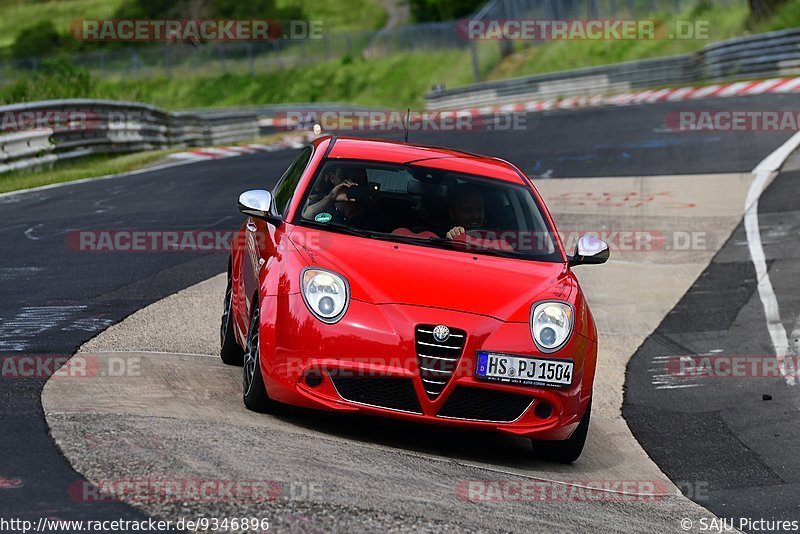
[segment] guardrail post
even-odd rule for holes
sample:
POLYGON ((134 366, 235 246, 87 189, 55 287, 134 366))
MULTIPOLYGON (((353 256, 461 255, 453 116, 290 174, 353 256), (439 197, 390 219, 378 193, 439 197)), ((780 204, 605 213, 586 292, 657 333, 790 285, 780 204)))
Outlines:
POLYGON ((480 81, 480 73, 478 60, 477 49, 477 45, 475 40, 471 40, 469 46, 472 63, 473 77, 476 84, 480 81))
POLYGON ((589 9, 589 18, 594 19, 600 18, 599 17, 599 8, 597 2, 597 0, 590 0, 588 7, 589 9))
POLYGON ((225 54, 224 47, 223 45, 218 45, 217 47, 219 59, 222 71, 227 73, 227 67, 225 54))
MULTIPOLYGON (((513 50, 512 42, 509 40, 501 38, 499 43, 500 49, 500 53, 501 57, 505 57, 511 54, 513 50)), ((507 1, 501 1, 501 14, 500 19, 503 20, 510 18, 509 8, 507 1)))
POLYGON ((162 60, 165 71, 167 76, 171 76, 171 68, 168 56, 168 49, 166 45, 161 48, 162 56, 162 60))
POLYGON ((252 44, 250 43, 244 43, 245 48, 246 50, 248 63, 249 71, 250 76, 254 76, 255 72, 252 44))

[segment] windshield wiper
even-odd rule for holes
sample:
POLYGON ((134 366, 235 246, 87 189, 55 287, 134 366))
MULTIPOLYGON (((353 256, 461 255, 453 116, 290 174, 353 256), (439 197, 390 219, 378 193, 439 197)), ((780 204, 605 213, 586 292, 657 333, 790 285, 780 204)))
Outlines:
POLYGON ((519 258, 520 256, 515 252, 505 251, 491 248, 479 247, 470 244, 465 241, 453 240, 441 237, 416 237, 382 233, 375 236, 378 237, 405 243, 421 245, 446 245, 446 248, 468 252, 483 253, 508 258, 519 258))
POLYGON ((335 231, 361 237, 373 238, 380 234, 359 229, 336 223, 321 223, 314 221, 303 220, 303 223, 307 225, 318 229, 335 231))
POLYGON ((303 223, 315 228, 334 231, 356 236, 374 239, 386 239, 384 240, 427 246, 445 245, 445 248, 462 251, 478 253, 507 258, 520 258, 520 255, 515 252, 502 251, 497 249, 471 246, 465 241, 452 240, 444 237, 415 237, 382 232, 363 230, 336 223, 322 223, 304 220, 303 223))

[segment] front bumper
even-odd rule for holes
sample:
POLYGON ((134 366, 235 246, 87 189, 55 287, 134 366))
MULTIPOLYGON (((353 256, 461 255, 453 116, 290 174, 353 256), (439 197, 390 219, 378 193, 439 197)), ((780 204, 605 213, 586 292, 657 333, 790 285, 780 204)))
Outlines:
POLYGON ((364 413, 434 424, 490 430, 531 438, 559 440, 568 438, 578 425, 590 398, 595 368, 597 345, 577 331, 556 357, 570 357, 574 363, 572 385, 565 387, 535 387, 480 380, 474 376, 477 350, 493 351, 542 358, 556 356, 540 354, 533 343, 528 323, 505 323, 494 318, 450 310, 398 304, 378 305, 353 300, 344 318, 338 324, 328 325, 317 320, 308 312, 300 294, 264 298, 261 304, 261 368, 269 396, 280 402, 311 408, 364 413), (417 325, 441 324, 467 332, 459 362, 439 394, 434 397, 427 393, 420 373, 415 340, 417 325))

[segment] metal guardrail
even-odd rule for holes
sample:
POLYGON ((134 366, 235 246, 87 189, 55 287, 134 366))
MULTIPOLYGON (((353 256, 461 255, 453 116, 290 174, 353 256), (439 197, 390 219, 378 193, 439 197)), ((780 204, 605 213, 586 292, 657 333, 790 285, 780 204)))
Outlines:
POLYGON ((28 131, 16 132, 8 134, 0 135, 0 173, 12 170, 27 168, 36 165, 55 162, 57 158, 53 153, 53 146, 49 141, 53 133, 53 129, 35 129, 28 131))
POLYGON ((699 53, 701 60, 701 77, 707 79, 768 77, 766 76, 797 74, 800 70, 800 28, 786 30, 736 38, 709 45, 699 53))
MULTIPOLYGON (((470 18, 481 20, 527 19, 548 20, 559 20, 636 17, 661 13, 679 13, 697 6, 697 0, 490 0, 470 18)), ((728 5, 741 2, 741 0, 714 0, 716 4, 728 5)))
POLYGON ((435 110, 511 103, 523 100, 544 100, 593 94, 622 92, 637 88, 690 82, 695 78, 696 62, 694 56, 672 56, 662 58, 568 71, 556 72, 533 76, 479 83, 460 88, 426 94, 426 108, 435 110))
POLYGON ((546 100, 551 98, 618 93, 632 89, 698 82, 713 82, 728 79, 753 79, 796 74, 800 73, 800 29, 790 29, 727 40, 709 45, 697 53, 582 69, 544 74, 475 84, 459 88, 429 93, 425 96, 427 108, 435 110, 501 104, 526 100, 546 100))
POLYGON ((259 136, 258 115, 255 111, 168 112, 159 108, 141 103, 83 99, 69 99, 0 106, 0 116, 4 125, 14 125, 13 129, 0 132, 0 173, 52 163, 59 160, 75 158, 93 154, 124 153, 177 147, 206 146, 250 139, 259 136))

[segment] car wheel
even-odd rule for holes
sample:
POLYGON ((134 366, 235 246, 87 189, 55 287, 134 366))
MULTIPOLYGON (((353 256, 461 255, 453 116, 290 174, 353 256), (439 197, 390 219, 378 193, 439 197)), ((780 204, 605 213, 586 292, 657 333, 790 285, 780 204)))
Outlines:
POLYGON ((259 332, 260 318, 260 308, 257 302, 254 302, 254 308, 248 333, 246 346, 243 359, 243 402, 248 410, 264 413, 277 413, 281 405, 269 398, 263 380, 260 368, 259 332))
POLYGON ((225 295, 224 310, 221 318, 220 335, 221 348, 220 353, 221 360, 226 364, 231 365, 241 366, 243 362, 244 351, 235 339, 232 308, 232 283, 229 276, 225 295))
POLYGON ((578 426, 571 436, 566 440, 549 441, 532 439, 534 454, 541 459, 561 463, 571 463, 576 461, 582 453, 588 432, 592 404, 590 400, 586 410, 578 426))

